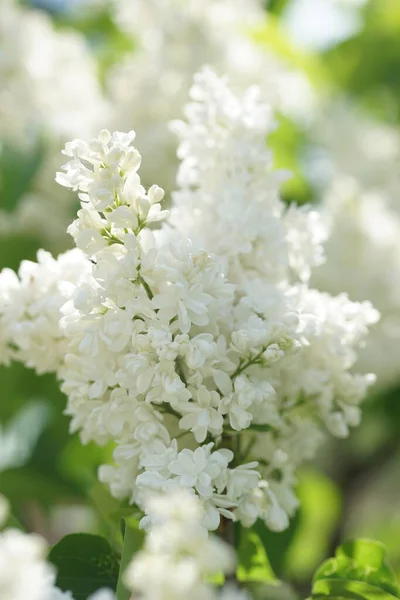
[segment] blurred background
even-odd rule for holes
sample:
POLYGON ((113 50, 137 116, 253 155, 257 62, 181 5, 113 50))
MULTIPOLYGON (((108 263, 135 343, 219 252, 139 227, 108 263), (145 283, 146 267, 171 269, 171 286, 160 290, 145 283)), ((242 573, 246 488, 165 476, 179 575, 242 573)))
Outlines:
MULTIPOLYGON (((276 112, 277 128, 270 139, 277 167, 289 169, 293 174, 282 190, 286 202, 313 202, 331 228, 326 264, 315 271, 312 285, 333 293, 347 292, 353 300, 371 300, 383 315, 360 359, 358 368, 377 374, 377 382, 365 403, 363 421, 346 442, 327 440, 317 462, 302 470, 298 485, 302 507, 286 532, 271 535, 271 567, 300 593, 307 592, 311 573, 339 542, 354 535, 375 538, 387 545, 392 563, 400 576, 400 348, 400 48, 400 0, 132 0, 1 0, 0 15, 0 267, 17 268, 22 260, 34 260, 40 247, 56 254, 72 246, 65 230, 76 210, 76 197, 55 183, 55 172, 63 162, 60 152, 66 140, 95 135, 102 128, 137 131, 137 144, 143 156, 142 173, 146 184, 158 183, 171 193, 176 172, 175 141, 167 122, 181 116, 193 75, 204 63, 227 75, 239 90, 256 83, 276 112)), ((38 376, 19 365, 0 368, 0 491, 10 498, 16 516, 28 529, 41 532, 52 542, 67 533, 81 530, 106 533, 111 524, 102 518, 114 502, 96 482, 96 467, 107 460, 110 449, 81 445, 77 436, 68 434, 68 418, 63 416, 64 400, 53 375, 38 376)))

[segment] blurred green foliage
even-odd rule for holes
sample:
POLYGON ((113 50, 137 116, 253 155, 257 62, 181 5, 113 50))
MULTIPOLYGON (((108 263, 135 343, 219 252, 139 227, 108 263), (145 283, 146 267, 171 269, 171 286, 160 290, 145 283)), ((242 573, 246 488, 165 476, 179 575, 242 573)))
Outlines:
POLYGON ((280 15, 289 4, 291 0, 270 0, 266 2, 267 9, 268 11, 273 14, 280 15))
POLYGON ((17 150, 9 145, 5 144, 0 149, 0 186, 1 208, 12 212, 18 204, 18 200, 30 189, 34 177, 38 170, 41 163, 42 155, 43 151, 40 145, 31 149, 22 152, 17 150))
POLYGON ((341 87, 345 92, 356 96, 359 101, 379 117, 393 123, 398 123, 400 118, 400 3, 396 0, 370 0, 363 9, 364 26, 358 34, 324 54, 323 58, 327 69, 333 81, 341 87))
POLYGON ((95 10, 87 10, 83 9, 71 15, 66 14, 59 17, 57 22, 60 27, 71 27, 76 29, 84 34, 98 59, 100 80, 104 84, 108 71, 113 65, 122 60, 125 54, 134 50, 135 46, 133 38, 127 35, 117 27, 111 15, 111 7, 105 4, 101 9, 95 10))

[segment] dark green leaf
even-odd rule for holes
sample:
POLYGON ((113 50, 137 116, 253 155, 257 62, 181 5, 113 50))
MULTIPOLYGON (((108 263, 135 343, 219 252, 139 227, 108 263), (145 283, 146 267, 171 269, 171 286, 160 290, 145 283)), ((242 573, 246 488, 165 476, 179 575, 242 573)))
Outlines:
POLYGON ((57 586, 64 591, 71 591, 75 600, 86 600, 89 595, 102 588, 116 589, 120 559, 105 539, 98 536, 87 534, 73 534, 66 536, 51 549, 49 556, 49 561, 54 564, 57 569, 57 586))

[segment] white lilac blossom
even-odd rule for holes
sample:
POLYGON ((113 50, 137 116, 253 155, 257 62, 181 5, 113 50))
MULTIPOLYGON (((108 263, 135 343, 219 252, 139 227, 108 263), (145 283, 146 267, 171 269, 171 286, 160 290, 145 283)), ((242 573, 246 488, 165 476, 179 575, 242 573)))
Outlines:
POLYGON ((63 306, 61 327, 69 341, 66 356, 59 372, 73 431, 79 430, 83 441, 115 442, 114 464, 101 467, 100 479, 109 484, 113 494, 145 508, 150 494, 184 488, 198 494, 204 509, 206 527, 217 529, 221 515, 249 526, 260 516, 273 530, 285 528, 298 503, 294 493, 297 466, 314 455, 324 424, 334 435, 343 436, 361 419, 359 406, 372 377, 351 373, 358 348, 377 315, 370 304, 351 303, 346 296, 331 297, 308 288, 307 281, 311 268, 321 262, 324 231, 313 211, 292 207, 287 211, 279 198, 279 174, 274 173, 264 140, 271 127, 270 112, 253 88, 239 99, 230 92, 226 82, 207 69, 197 76, 187 111, 188 123, 179 125, 182 162, 172 224, 152 231, 149 226, 168 217, 160 205, 164 192, 154 184, 146 192, 138 173, 142 157, 133 145, 135 134, 101 132, 97 140, 67 143, 65 153, 70 159, 58 177, 59 184, 78 190, 82 206, 69 231, 92 264, 92 277, 78 286, 75 295, 63 306), (189 203, 197 216, 191 224, 185 202, 189 203), (221 245, 211 229, 211 225, 227 240, 221 245))
MULTIPOLYGON (((325 429, 342 438, 360 421, 360 404, 373 377, 352 372, 358 349, 378 315, 369 303, 353 303, 344 295, 333 297, 308 288, 309 271, 321 262, 324 230, 312 209, 284 206, 279 197, 280 174, 274 172, 265 139, 272 126, 270 111, 255 88, 236 98, 225 81, 208 69, 196 76, 186 122, 176 126, 181 137, 179 153, 182 160, 171 224, 163 224, 168 215, 161 207, 164 191, 155 184, 146 191, 138 173, 142 158, 134 146, 135 132, 112 134, 104 130, 92 141, 76 140, 66 145, 64 152, 69 160, 57 177, 59 184, 78 191, 82 207, 68 231, 85 257, 83 269, 79 258, 68 286, 43 288, 44 297, 38 305, 46 312, 54 303, 54 321, 61 312, 60 326, 46 332, 50 348, 61 331, 59 360, 53 362, 68 400, 66 412, 71 416, 71 431, 79 431, 83 442, 114 443, 114 464, 101 466, 98 477, 109 485, 114 496, 125 499, 145 510, 151 495, 183 489, 198 496, 204 512, 204 525, 212 531, 218 528, 221 516, 250 526, 260 517, 273 530, 285 529, 298 504, 294 490, 298 465, 313 457, 325 429)), ((47 368, 28 355, 36 346, 27 342, 21 359, 37 368, 47 368)), ((2 303, 7 307, 13 277, 7 271, 2 303)), ((1 319, 0 325, 12 329, 12 316, 1 319)))
POLYGON ((316 114, 315 121, 311 130, 311 140, 315 145, 317 151, 310 165, 312 174, 316 177, 318 182, 330 185, 335 185, 335 180, 340 180, 344 177, 353 177, 365 191, 373 190, 383 191, 388 200, 398 212, 398 194, 399 178, 397 166, 400 159, 400 132, 397 128, 386 123, 376 121, 348 100, 339 98, 334 101, 323 102, 316 114))
MULTIPOLYGON (((17 0, 3 0, 1 8, 0 33, 0 79, 2 83, 0 91, 0 152, 8 153, 10 147, 15 155, 12 160, 31 161, 36 153, 40 159, 40 166, 29 186, 19 199, 16 207, 11 211, 0 209, 0 235, 8 235, 13 232, 27 232, 31 235, 38 234, 54 247, 62 247, 59 241, 72 217, 75 205, 73 196, 54 185, 55 158, 65 141, 77 135, 92 136, 108 118, 108 107, 103 95, 97 73, 97 65, 83 36, 76 31, 55 28, 50 18, 43 11, 21 6, 17 0)), ((0 164, 3 158, 0 153, 0 164)))
POLYGON ((372 330, 365 348, 360 353, 357 367, 364 371, 372 370, 376 373, 378 386, 382 388, 398 385, 399 379, 399 362, 397 358, 397 348, 400 335, 400 296, 399 279, 400 269, 399 254, 400 226, 398 197, 399 179, 397 166, 400 159, 400 136, 397 128, 374 120, 348 101, 336 100, 323 106, 313 129, 313 138, 318 147, 317 160, 310 163, 311 173, 322 187, 323 200, 321 210, 332 232, 326 246, 327 262, 315 271, 312 281, 318 288, 335 294, 345 291, 353 301, 369 299, 381 313, 380 323, 372 330))
POLYGON ((44 539, 34 534, 26 534, 16 529, 6 529, 1 531, 8 514, 8 501, 0 494, 0 597, 5 600, 24 600, 28 598, 32 600, 52 600, 52 594, 54 590, 55 572, 54 567, 46 562, 45 558, 47 550, 47 545, 44 539))
POLYGON ((399 382, 399 364, 397 351, 400 334, 400 287, 398 283, 400 278, 400 216, 390 205, 388 194, 383 191, 364 191, 354 179, 343 177, 337 179, 326 194, 323 208, 331 224, 331 235, 326 246, 327 263, 315 271, 313 281, 320 289, 324 289, 331 293, 337 293, 339 289, 345 290, 353 300, 370 299, 379 310, 381 314, 380 322, 371 331, 367 344, 360 353, 357 365, 362 369, 373 369, 377 376, 377 385, 382 387, 394 385, 399 382))
POLYGON ((53 567, 45 561, 47 546, 44 540, 39 536, 26 534, 15 529, 8 529, 0 533, 0 597, 5 600, 24 600, 28 598, 32 600, 51 600, 51 593, 54 586, 55 574, 53 567))
POLYGON ((190 94, 191 101, 185 108, 185 121, 175 121, 171 126, 179 138, 178 155, 181 161, 177 179, 180 189, 173 194, 174 206, 171 217, 171 223, 199 244, 218 256, 223 261, 222 268, 236 281, 241 283, 251 277, 262 277, 263 281, 276 282, 286 279, 289 267, 302 281, 309 278, 311 268, 324 262, 322 244, 326 237, 326 232, 315 210, 293 206, 287 208, 279 197, 279 185, 289 174, 274 170, 272 153, 266 144, 266 138, 276 127, 271 108, 261 100, 260 88, 254 86, 241 95, 235 96, 228 87, 226 79, 217 77, 211 70, 205 69, 196 75, 190 94))
POLYGON ((0 363, 8 364, 12 359, 20 361, 33 368, 39 373, 52 372, 57 370, 64 359, 66 348, 66 340, 59 326, 61 316, 60 309, 74 291, 78 282, 87 279, 90 274, 90 263, 81 251, 74 249, 54 259, 47 251, 39 250, 37 257, 38 262, 23 261, 17 274, 10 269, 3 269, 0 274, 0 363))
POLYGON ((218 538, 209 534, 202 524, 203 510, 195 496, 183 491, 150 498, 147 505, 150 523, 143 547, 135 556, 125 572, 124 578, 127 587, 143 600, 185 600, 189 598, 196 600, 209 600, 242 598, 246 600, 249 596, 241 594, 236 588, 228 587, 220 596, 214 586, 206 582, 206 578, 218 573, 231 574, 235 567, 235 559, 233 548, 218 538))
POLYGON ((304 74, 294 70, 275 54, 257 44, 251 36, 252 30, 263 27, 267 17, 261 0, 155 0, 115 0, 115 17, 120 27, 133 38, 135 49, 111 70, 108 80, 108 89, 114 110, 114 128, 125 130, 134 126, 137 134, 137 142, 144 158, 142 177, 147 184, 155 179, 169 192, 173 189, 176 166, 176 142, 167 125, 170 120, 181 116, 194 75, 205 63, 228 75, 236 88, 244 89, 253 82, 258 82, 270 104, 291 117, 302 118, 310 114, 313 97, 310 84, 304 74))
MULTIPOLYGON (((16 529, 6 529, 0 532, 0 597, 4 600, 54 600, 75 600, 70 592, 63 592, 55 586, 56 574, 55 567, 46 561, 46 556, 48 548, 45 540, 37 534, 27 534, 16 529)), ((115 600, 114 594, 109 590, 100 590, 91 596, 88 600, 115 600)))
POLYGON ((0 91, 0 122, 1 140, 22 147, 28 147, 37 142, 39 137, 49 135, 60 141, 84 131, 89 136, 94 127, 98 127, 99 120, 104 119, 104 107, 94 61, 91 57, 83 37, 75 31, 61 31, 54 28, 50 18, 43 12, 21 7, 16 0, 3 0, 0 26, 0 43, 2 50, 0 58, 0 76, 3 85, 0 91))

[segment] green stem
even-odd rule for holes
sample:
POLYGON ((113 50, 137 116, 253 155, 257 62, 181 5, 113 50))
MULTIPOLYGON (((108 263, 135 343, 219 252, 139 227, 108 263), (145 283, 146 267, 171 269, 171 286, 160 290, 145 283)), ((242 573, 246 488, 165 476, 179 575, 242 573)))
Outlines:
MULTIPOLYGON (((226 543, 235 548, 235 531, 234 522, 226 517, 221 515, 220 524, 217 533, 226 543)), ((232 438, 224 433, 222 435, 222 447, 233 450, 232 438)), ((236 569, 233 573, 227 576, 226 579, 227 582, 231 581, 232 582, 237 583, 236 569)), ((234 463, 237 462, 234 457, 234 463)), ((234 467, 234 464, 230 465, 234 467)))
POLYGON ((247 460, 249 457, 251 451, 255 444, 257 440, 257 439, 254 435, 249 441, 249 442, 243 451, 244 452, 240 455, 241 463, 243 460, 243 462, 247 460))
POLYGON ((176 411, 169 405, 166 404, 158 408, 159 412, 166 414, 170 414, 180 419, 182 418, 182 415, 176 411))
POLYGON ((187 386, 187 381, 185 376, 183 372, 182 365, 179 358, 177 358, 175 362, 176 366, 176 371, 184 384, 187 386))
POLYGON ((263 348, 257 355, 250 359, 246 362, 240 362, 239 365, 235 371, 231 376, 231 379, 234 379, 249 367, 259 362, 261 357, 265 350, 265 348, 263 348))
POLYGON ((143 287, 149 299, 152 300, 154 296, 150 287, 146 281, 145 281, 141 275, 139 275, 138 280, 138 281, 143 287))
POLYGON ((244 431, 248 431, 263 432, 273 431, 273 429, 270 425, 264 424, 256 424, 252 423, 244 430, 242 430, 238 431, 232 428, 228 425, 226 425, 224 429, 224 433, 228 436, 233 436, 238 435, 244 431))

